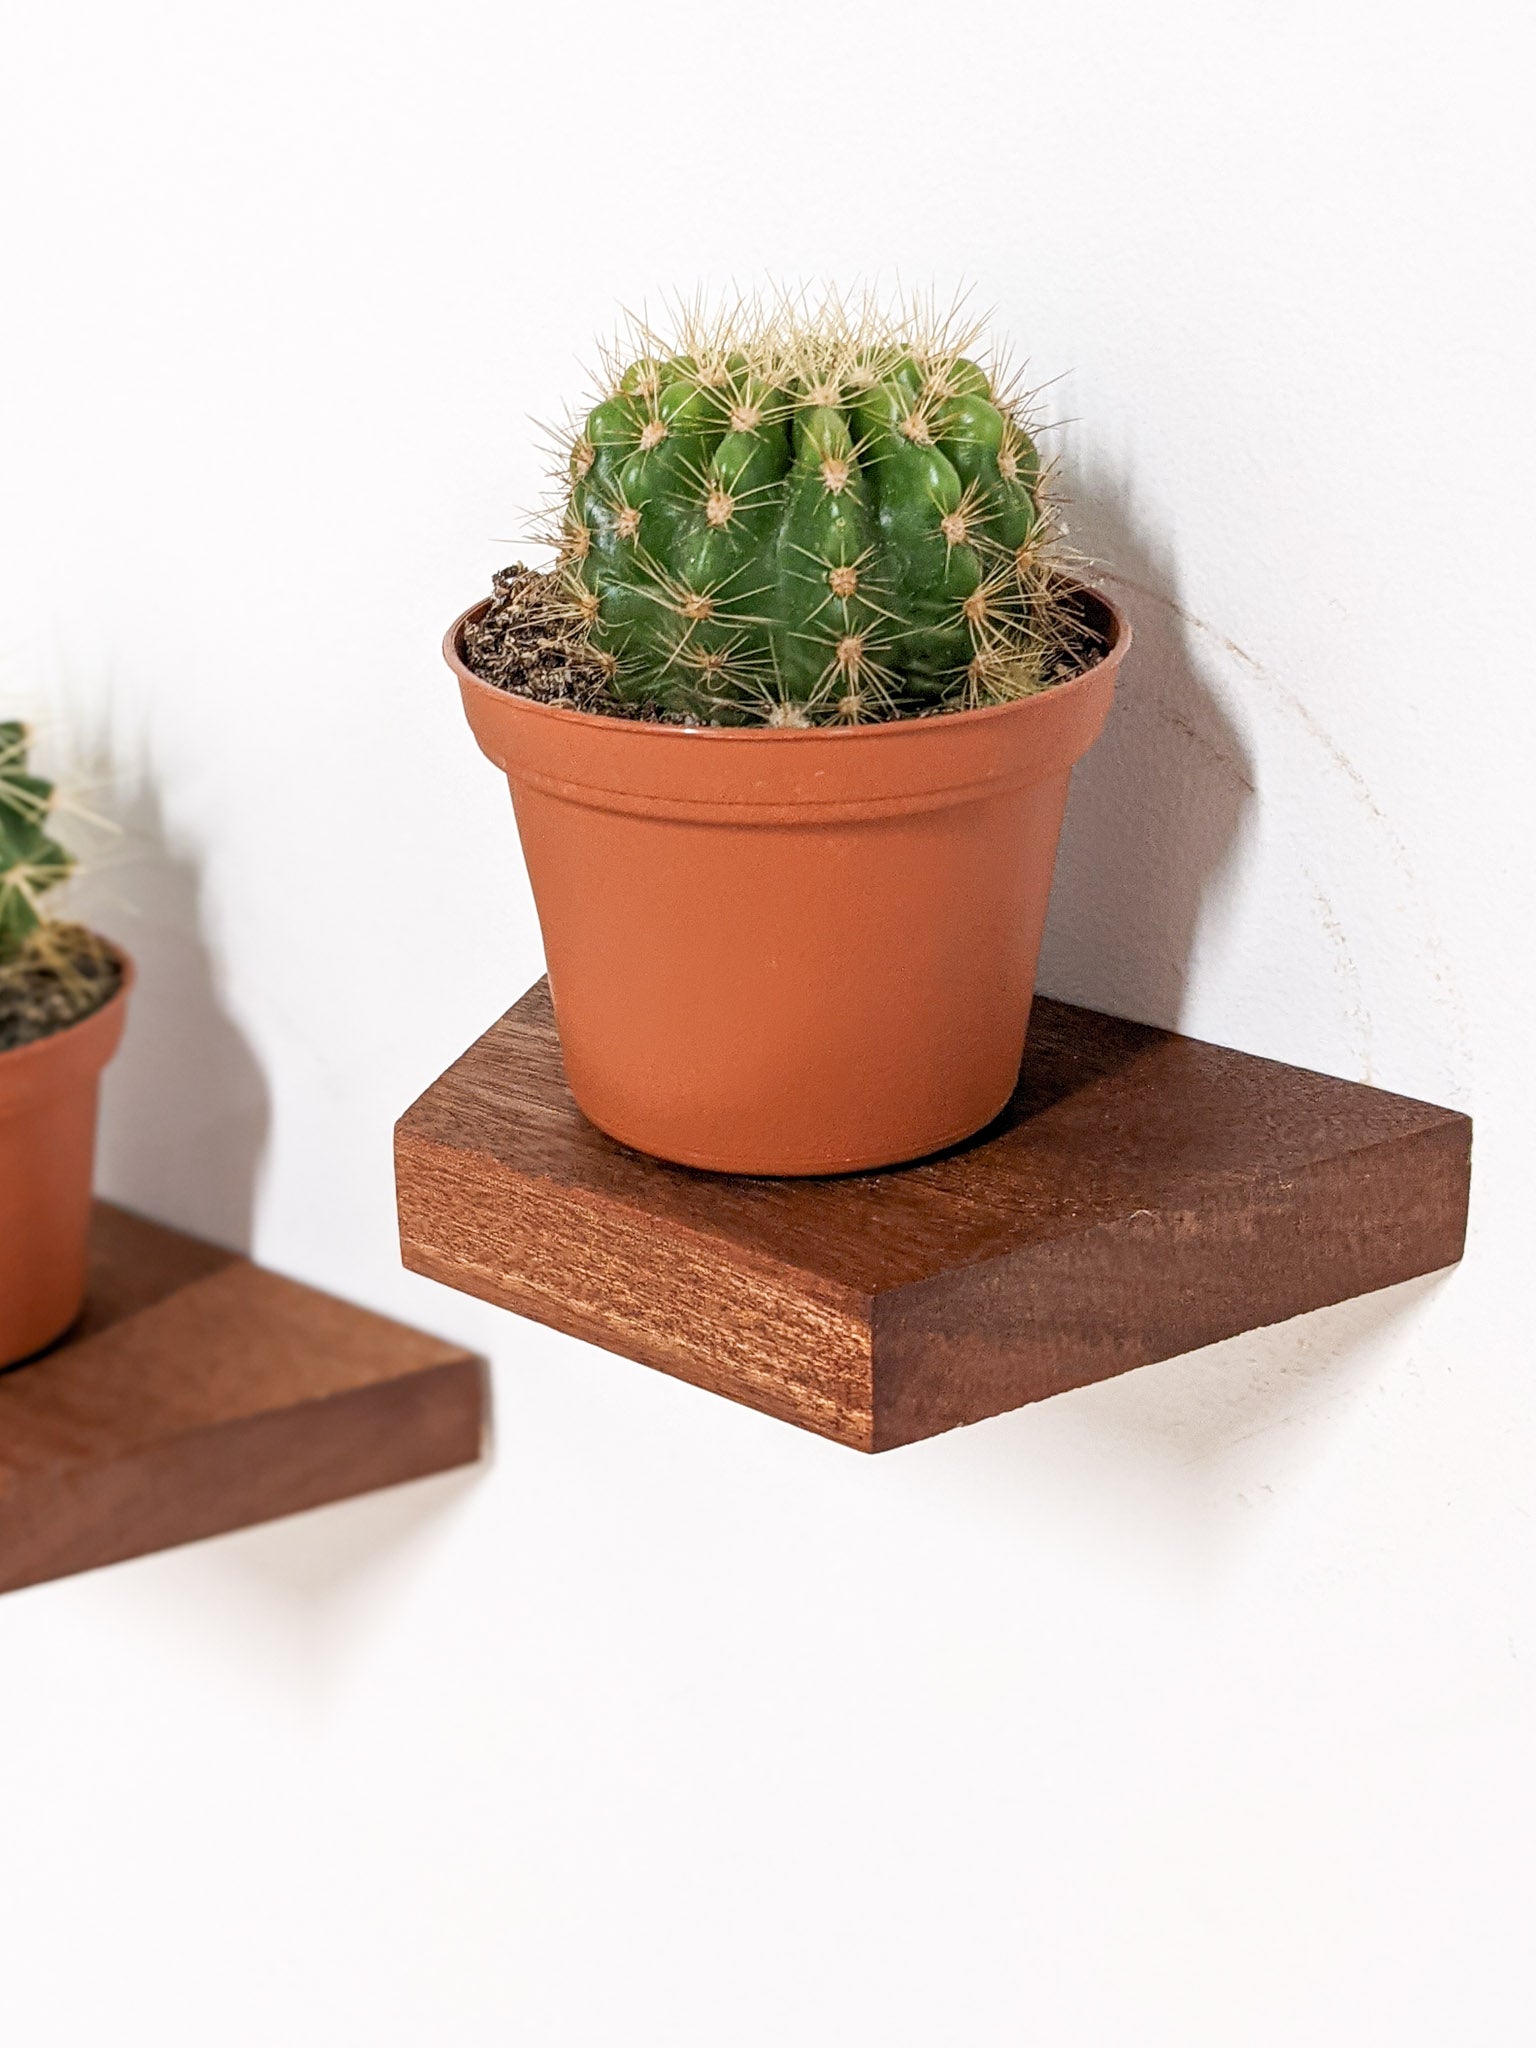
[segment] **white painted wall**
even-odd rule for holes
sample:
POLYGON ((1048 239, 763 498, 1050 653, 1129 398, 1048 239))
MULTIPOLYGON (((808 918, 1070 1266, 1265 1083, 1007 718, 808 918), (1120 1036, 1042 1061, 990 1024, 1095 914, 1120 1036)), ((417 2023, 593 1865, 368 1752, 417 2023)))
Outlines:
POLYGON ((115 1195, 494 1354, 500 1431, 495 1466, 0 1602, 0 2034, 17 2048, 785 2048, 1249 2048, 1530 2041, 1532 1863, 1531 825, 1529 112, 1513 5, 835 4, 588 6, 50 3, 10 11, 1 91, 4 686, 99 772, 126 834, 79 904, 139 955, 145 980, 105 1115, 104 1184, 115 1195), (505 558, 538 478, 528 416, 556 410, 617 303, 701 280, 871 274, 974 283, 1057 390, 1081 539, 1120 565, 1140 638, 1113 727, 1076 788, 1044 973, 1051 991, 1476 1110, 1475 1238, 1463 1269, 870 1462, 403 1275, 394 1259, 391 1119, 540 969, 506 798, 464 731, 435 641, 505 558))

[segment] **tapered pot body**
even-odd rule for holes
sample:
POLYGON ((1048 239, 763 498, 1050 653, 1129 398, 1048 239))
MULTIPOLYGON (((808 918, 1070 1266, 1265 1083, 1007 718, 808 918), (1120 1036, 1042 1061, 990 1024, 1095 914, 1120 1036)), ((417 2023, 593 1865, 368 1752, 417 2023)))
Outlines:
POLYGON ((1102 729, 1129 631, 1114 609, 1096 597, 1110 652, 1082 677, 1011 705, 863 727, 798 730, 677 727, 538 706, 476 679, 463 663, 461 618, 444 644, 479 746, 507 774, 540 922, 567 1075, 577 1103, 594 1124, 629 1146, 693 1167, 752 1175, 819 1175, 895 1164, 945 1147, 981 1129, 1006 1103, 1018 1074, 1070 769, 1102 729))
POLYGON ((125 958, 122 983, 110 1001, 79 1022, 25 1046, 0 1054, 0 1368, 29 1357, 61 1337, 80 1314, 85 1294, 100 1073, 120 1044, 132 975, 132 966, 125 958))

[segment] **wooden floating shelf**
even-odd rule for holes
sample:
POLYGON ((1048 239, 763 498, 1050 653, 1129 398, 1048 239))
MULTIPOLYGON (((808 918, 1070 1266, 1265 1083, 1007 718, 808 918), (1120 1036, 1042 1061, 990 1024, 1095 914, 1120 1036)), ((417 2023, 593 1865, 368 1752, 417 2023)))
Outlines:
POLYGON ((233 1253, 100 1202, 94 1211, 90 1289, 84 1318, 61 1344, 37 1359, 0 1374, 0 1593, 475 1462, 482 1453, 488 1408, 483 1364, 459 1348, 270 1272, 233 1253))
POLYGON ((547 985, 541 981, 417 1101, 396 1127, 397 1188, 403 1256, 410 1269, 866 1452, 900 1445, 1455 1263, 1465 1236, 1471 1123, 1456 1112, 1040 998, 1018 1088, 1003 1116, 969 1144, 907 1168, 809 1182, 732 1178, 659 1163, 608 1140, 580 1116, 565 1084, 547 985))

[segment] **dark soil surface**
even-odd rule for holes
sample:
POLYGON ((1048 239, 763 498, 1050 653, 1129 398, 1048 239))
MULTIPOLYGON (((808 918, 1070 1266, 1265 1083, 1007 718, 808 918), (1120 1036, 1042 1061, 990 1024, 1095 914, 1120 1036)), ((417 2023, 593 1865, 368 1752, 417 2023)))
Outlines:
POLYGON ((46 923, 16 957, 0 963, 0 1054, 31 1043, 82 1020, 110 1000, 121 984, 123 971, 119 956, 101 939, 81 926, 46 923))
MULTIPOLYGON (((494 574, 492 603, 482 619, 465 628, 464 649, 467 666, 485 682, 532 701, 617 717, 683 725, 696 722, 652 702, 626 703, 611 695, 601 659, 587 647, 582 627, 556 577, 516 563, 494 574)), ((1095 664, 1105 652, 1105 640, 1074 591, 1065 602, 1060 623, 1063 640, 1050 682, 1066 682, 1095 664)), ((905 716, 945 716, 952 706, 927 705, 905 716)))
POLYGON ((537 702, 613 716, 678 722, 654 704, 627 704, 611 695, 602 661, 586 647, 582 627, 554 576, 515 564, 494 574, 491 606, 482 620, 465 627, 465 661, 476 675, 499 688, 537 702))

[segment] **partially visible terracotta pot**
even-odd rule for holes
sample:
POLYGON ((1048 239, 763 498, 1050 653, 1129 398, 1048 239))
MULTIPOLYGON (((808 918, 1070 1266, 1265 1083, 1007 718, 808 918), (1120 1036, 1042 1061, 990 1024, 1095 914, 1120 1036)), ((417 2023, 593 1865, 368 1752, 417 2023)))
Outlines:
POLYGON ((123 957, 123 980, 111 1000, 82 1020, 25 1046, 0 1053, 0 1368, 31 1356, 59 1338, 78 1317, 84 1302, 100 1073, 120 1044, 133 974, 132 963, 123 957))
POLYGON ((1097 594, 1086 593, 1111 650, 1082 677, 1011 705, 886 724, 809 730, 689 728, 603 717, 530 702, 478 680, 464 664, 462 633, 485 605, 456 620, 444 643, 478 745, 507 774, 539 917, 567 1075, 577 1103, 592 1123, 627 1145, 689 1166, 750 1175, 818 1175, 894 1164, 938 1150, 979 1130, 999 1112, 1016 1085, 1070 770, 1101 731, 1130 632, 1121 615, 1097 594))

